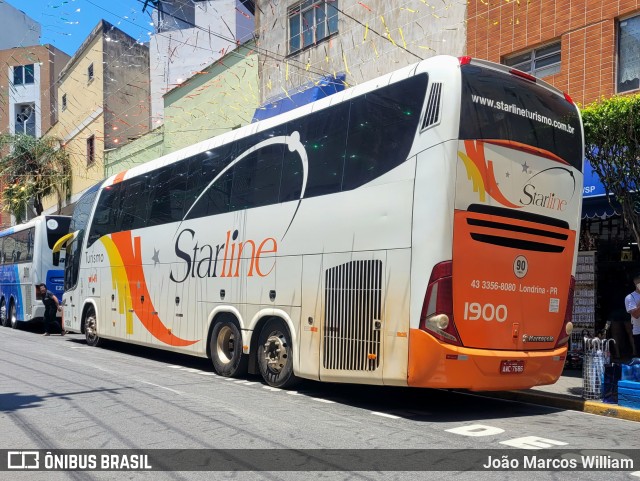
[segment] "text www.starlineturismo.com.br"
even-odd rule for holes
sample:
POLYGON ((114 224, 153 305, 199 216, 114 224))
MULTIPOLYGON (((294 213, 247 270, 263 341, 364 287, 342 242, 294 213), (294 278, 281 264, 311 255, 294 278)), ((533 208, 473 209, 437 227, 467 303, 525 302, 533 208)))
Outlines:
POLYGON ((508 104, 502 101, 495 102, 495 100, 476 95, 472 95, 472 101, 478 104, 511 113, 549 125, 572 134, 574 133, 575 128, 565 123, 553 120, 536 112, 533 112, 525 108, 521 108, 514 104, 508 104))

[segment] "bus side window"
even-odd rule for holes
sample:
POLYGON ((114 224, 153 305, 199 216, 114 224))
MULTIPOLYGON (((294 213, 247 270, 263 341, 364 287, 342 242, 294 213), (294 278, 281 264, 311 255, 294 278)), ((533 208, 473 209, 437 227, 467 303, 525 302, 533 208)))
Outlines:
POLYGON ((388 172, 405 161, 408 156, 418 129, 418 125, 426 93, 427 81, 426 75, 419 75, 399 82, 379 90, 352 99, 347 140, 347 150, 342 188, 343 191, 354 189, 388 172))
POLYGON ((153 172, 150 180, 151 190, 148 201, 150 206, 148 226, 160 225, 168 223, 181 221, 183 217, 184 205, 184 193, 186 186, 187 171, 188 165, 184 160, 176 163, 165 166, 153 172))
POLYGON ((147 212, 149 192, 149 174, 145 174, 127 181, 123 182, 121 198, 121 207, 117 224, 117 231, 125 231, 137 229, 145 227, 147 223, 147 212))
POLYGON ((120 210, 122 183, 118 183, 104 188, 101 193, 94 218, 92 222, 91 229, 88 239, 87 247, 91 246, 98 239, 103 236, 117 231, 117 226, 118 214, 120 210))
MULTIPOLYGON (((305 197, 310 197, 336 193, 341 190, 343 172, 346 152, 347 130, 349 122, 350 102, 346 102, 322 110, 302 118, 290 121, 287 125, 287 131, 289 135, 299 131, 301 141, 305 147, 309 160, 309 175, 305 193, 305 197)), ((282 184, 280 191, 280 202, 300 198, 296 193, 301 188, 302 176, 298 174, 302 168, 298 154, 286 151, 282 184)))
POLYGON ((214 183, 210 185, 220 172, 237 157, 237 144, 232 143, 204 153, 197 163, 191 165, 190 170, 188 198, 185 204, 185 215, 187 219, 192 219, 229 212, 232 181, 236 166, 229 169, 214 183), (199 180, 194 176, 200 172, 199 180))
MULTIPOLYGON (((278 203, 285 146, 281 144, 262 146, 243 159, 235 166, 233 178, 230 205, 230 211, 276 204, 278 203)), ((239 152, 245 152, 250 148, 267 139, 284 134, 284 128, 279 128, 259 133, 239 142, 239 152)))
POLYGON ((9 235, 4 238, 3 249, 3 256, 5 260, 5 263, 9 263, 9 264, 14 262, 13 255, 15 248, 15 241, 13 235, 9 235))

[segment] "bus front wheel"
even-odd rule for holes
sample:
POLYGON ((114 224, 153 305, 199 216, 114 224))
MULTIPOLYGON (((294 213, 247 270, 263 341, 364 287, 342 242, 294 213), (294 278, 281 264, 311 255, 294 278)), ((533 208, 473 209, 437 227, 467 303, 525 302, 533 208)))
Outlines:
POLYGON ((239 377, 246 374, 248 362, 247 356, 243 356, 242 337, 240 330, 236 324, 229 320, 222 320, 215 324, 211 335, 210 348, 211 358, 215 371, 220 375, 226 377, 239 377))
POLYGON ((5 327, 9 327, 10 325, 9 319, 6 307, 6 304, 4 299, 3 298, 0 302, 0 323, 5 327))
POLYGON ((97 320, 94 308, 92 307, 87 310, 84 322, 84 328, 86 341, 87 345, 95 347, 100 346, 101 340, 97 333, 97 320))
POLYGON ((9 320, 11 327, 11 328, 16 329, 18 328, 18 324, 16 306, 14 301, 10 301, 9 314, 9 320))
POLYGON ((268 321, 261 331, 258 339, 257 356, 259 370, 264 380, 271 386, 281 388, 291 387, 300 380, 293 374, 293 345, 287 325, 280 319, 275 318, 268 321))

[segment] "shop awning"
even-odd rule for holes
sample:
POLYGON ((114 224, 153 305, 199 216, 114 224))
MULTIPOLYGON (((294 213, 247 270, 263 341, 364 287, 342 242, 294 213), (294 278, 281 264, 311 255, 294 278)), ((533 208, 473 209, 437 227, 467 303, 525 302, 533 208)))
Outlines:
POLYGON ((269 100, 256 110, 253 117, 252 122, 257 122, 294 109, 341 91, 345 88, 345 74, 341 74, 336 77, 331 76, 323 77, 319 82, 309 83, 302 86, 295 90, 290 91, 288 96, 284 95, 269 100))
POLYGON ((621 215, 622 209, 620 205, 612 198, 610 203, 606 196, 591 198, 583 198, 582 209, 582 219, 606 219, 615 215, 621 215))

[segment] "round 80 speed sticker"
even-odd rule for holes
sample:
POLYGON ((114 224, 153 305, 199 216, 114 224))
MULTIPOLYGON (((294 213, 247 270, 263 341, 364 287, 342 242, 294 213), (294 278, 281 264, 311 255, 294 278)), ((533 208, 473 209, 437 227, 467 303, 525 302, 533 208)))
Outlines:
POLYGON ((513 268, 515 276, 519 278, 523 278, 527 274, 528 268, 528 262, 525 256, 519 254, 514 261, 513 268))

